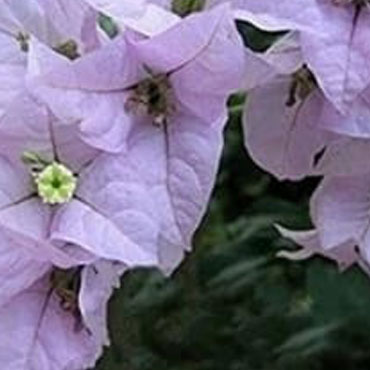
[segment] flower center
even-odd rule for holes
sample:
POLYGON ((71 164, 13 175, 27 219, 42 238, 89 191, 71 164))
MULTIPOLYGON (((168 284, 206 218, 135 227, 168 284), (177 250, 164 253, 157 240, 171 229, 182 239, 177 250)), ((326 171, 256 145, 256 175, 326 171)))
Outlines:
POLYGON ((78 48, 78 44, 73 40, 67 40, 67 41, 60 44, 55 47, 54 50, 62 55, 66 56, 68 59, 73 60, 77 59, 81 56, 79 53, 78 48))
POLYGON ((80 288, 81 282, 81 268, 78 267, 65 270, 55 267, 54 267, 51 273, 50 278, 50 286, 56 294, 60 300, 61 307, 65 310, 74 313, 79 313, 78 302, 78 296, 80 288))
POLYGON ((19 32, 16 37, 17 42, 18 41, 21 51, 26 52, 28 52, 29 48, 29 43, 30 37, 27 33, 19 32))
POLYGON ((128 112, 132 112, 137 115, 144 114, 152 117, 154 125, 161 125, 165 124, 167 118, 175 109, 173 102, 174 102, 172 89, 168 76, 165 74, 160 74, 156 75, 153 75, 143 80, 133 87, 129 96, 125 104, 125 108, 128 112))
POLYGON ((197 12, 203 10, 204 6, 205 6, 206 0, 172 0, 172 11, 182 17, 184 17, 192 13, 197 12))
POLYGON ((72 198, 75 192, 77 185, 77 178, 69 168, 62 164, 56 161, 52 161, 45 159, 40 155, 38 153, 25 151, 22 155, 22 160, 29 168, 36 187, 37 193, 44 203, 53 205, 56 204, 63 204, 69 202, 72 198))
POLYGON ((317 82, 312 72, 305 65, 293 74, 288 97, 286 104, 287 107, 291 107, 295 105, 299 101, 304 101, 317 87, 317 82))
MULTIPOLYGON (((59 44, 55 47, 52 49, 55 51, 71 60, 75 60, 81 56, 78 50, 78 44, 73 40, 67 40, 67 41, 59 44)), ((19 32, 16 37, 16 39, 19 44, 21 51, 25 52, 29 52, 29 47, 30 35, 24 32, 19 32)))
POLYGON ((47 166, 39 173, 35 177, 35 181, 39 197, 40 196, 44 203, 51 204, 63 204, 69 202, 72 198, 75 192, 77 184, 76 178, 72 171, 62 164, 54 162, 47 166))

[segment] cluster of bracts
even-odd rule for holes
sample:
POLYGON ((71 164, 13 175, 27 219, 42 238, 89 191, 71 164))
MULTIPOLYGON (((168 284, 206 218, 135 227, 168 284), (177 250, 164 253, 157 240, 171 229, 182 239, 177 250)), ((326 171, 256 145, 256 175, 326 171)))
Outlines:
POLYGON ((278 227, 282 234, 303 246, 298 252, 281 252, 282 256, 298 260, 317 253, 336 260, 342 269, 356 263, 368 271, 370 232, 370 108, 370 21, 369 2, 365 0, 128 0, 0 0, 0 226, 0 367, 9 370, 82 370, 92 367, 109 341, 106 326, 106 306, 113 289, 127 270, 140 267, 154 267, 170 275, 191 248, 191 239, 205 211, 215 179, 223 144, 223 132, 228 116, 227 99, 234 92, 249 92, 243 118, 246 147, 259 165, 280 179, 299 180, 306 176, 322 176, 323 180, 312 200, 312 216, 315 230, 294 232, 278 227), (282 35, 265 53, 256 53, 244 46, 234 20, 246 21, 265 31, 282 31, 282 35), (115 37, 109 37, 99 24, 108 17, 115 26, 115 37))

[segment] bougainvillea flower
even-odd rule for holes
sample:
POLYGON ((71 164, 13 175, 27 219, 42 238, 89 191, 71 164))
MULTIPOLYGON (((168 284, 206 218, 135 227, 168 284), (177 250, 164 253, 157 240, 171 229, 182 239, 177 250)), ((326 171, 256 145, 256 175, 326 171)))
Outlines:
POLYGON ((317 90, 302 100, 296 102, 292 105, 288 104, 293 78, 279 79, 264 86, 252 90, 249 96, 243 118, 245 142, 248 151, 257 164, 277 177, 281 180, 286 179, 298 180, 315 173, 317 161, 330 139, 330 133, 318 129, 315 125, 315 119, 325 103, 325 99, 321 92, 317 90))
POLYGON ((42 369, 65 370, 75 369, 80 370, 92 366, 102 351, 102 346, 109 344, 106 321, 107 315, 106 308, 108 300, 114 287, 118 287, 120 277, 125 270, 125 265, 102 260, 96 261, 90 265, 84 265, 85 259, 75 254, 69 257, 66 253, 66 268, 62 269, 53 265, 49 260, 49 254, 20 245, 17 238, 13 238, 11 232, 2 231, 0 235, 0 278, 1 282, 0 303, 0 312, 3 318, 0 324, 0 364, 2 368, 18 370, 42 369))
POLYGON ((78 266, 65 271, 46 264, 47 270, 35 281, 26 286, 0 307, 0 312, 2 319, 0 326, 0 363, 3 368, 13 370, 78 370, 93 367, 97 359, 101 354, 103 344, 108 346, 109 342, 106 331, 106 305, 112 291, 119 283, 118 277, 123 268, 112 265, 106 261, 102 261, 90 266, 78 266))
POLYGON ((311 208, 312 218, 315 225, 317 225, 320 241, 324 245, 329 249, 348 242, 353 242, 367 261, 370 261, 369 222, 369 210, 370 178, 368 174, 360 174, 353 176, 326 176, 312 198, 311 208))
POLYGON ((354 103, 352 111, 345 115, 336 110, 332 103, 322 93, 313 75, 300 58, 300 50, 295 34, 284 37, 263 54, 258 54, 248 51, 248 68, 246 72, 244 85, 249 92, 243 120, 246 147, 254 160, 263 168, 281 179, 299 179, 309 175, 356 173, 357 168, 366 168, 364 150, 367 154, 366 137, 369 131, 367 117, 370 117, 366 103, 366 92, 361 93, 354 103))
POLYGON ((86 0, 92 7, 113 18, 115 22, 123 30, 127 27, 140 33, 147 36, 153 36, 162 32, 170 28, 180 21, 181 18, 200 11, 210 9, 210 8, 223 3, 230 3, 230 1, 224 0, 220 1, 210 0, 142 0, 133 2, 129 0, 118 1, 114 0, 86 0))
MULTIPOLYGON (((307 176, 357 174, 370 170, 367 158, 370 152, 370 146, 367 139, 357 138, 336 134, 318 125, 322 122, 325 110, 332 109, 332 105, 319 90, 313 92, 302 101, 298 102, 292 106, 286 106, 291 89, 293 77, 281 76, 265 85, 255 88, 249 94, 243 118, 245 144, 248 151, 257 164, 274 175, 281 180, 286 179, 297 180, 307 176)), ((360 120, 361 111, 342 118, 351 121, 360 120)))
POLYGON ((7 154, 0 155, 0 230, 9 234, 20 244, 26 247, 41 250, 47 255, 54 264, 64 267, 65 254, 68 249, 86 251, 88 261, 94 258, 102 258, 120 261, 129 267, 157 265, 158 253, 155 247, 158 235, 158 227, 155 205, 132 162, 124 156, 100 155, 78 139, 74 125, 63 124, 55 120, 50 114, 46 114, 43 121, 35 121, 28 114, 27 106, 23 105, 15 116, 4 116, 0 131, 1 138, 0 151, 7 154))
POLYGON ((72 62, 36 42, 34 43, 32 59, 34 67, 32 73, 36 79, 52 89, 45 89, 45 100, 58 117, 82 121, 80 125, 83 139, 91 145, 110 152, 119 152, 124 148, 126 137, 137 116, 147 117, 148 121, 159 123, 165 117, 170 126, 172 119, 176 119, 177 112, 185 111, 209 122, 217 120, 225 111, 225 105, 228 95, 239 86, 244 64, 241 40, 234 26, 227 7, 220 7, 209 13, 189 17, 167 31, 153 38, 145 39, 124 36, 91 54, 72 62), (160 95, 158 101, 144 101, 151 98, 152 90, 160 95), (202 85, 197 84, 199 78, 202 78, 202 85), (64 108, 68 100, 68 109, 64 108))
POLYGON ((370 13, 366 2, 325 0, 307 0, 302 7, 302 0, 285 0, 278 3, 271 0, 250 0, 237 3, 241 7, 240 17, 250 21, 263 28, 270 30, 296 30, 300 32, 301 44, 305 62, 313 72, 319 84, 328 98, 332 101, 337 108, 343 112, 347 112, 352 102, 370 83, 370 66, 368 62, 370 54, 370 46, 368 42, 368 35, 370 31, 370 13))
MULTIPOLYGON (((97 36, 96 15, 95 11, 77 1, 65 0, 52 1, 46 0, 31 0, 27 1, 17 0, 7 1, 3 0, 0 5, 0 111, 0 122, 4 114, 15 115, 25 100, 29 101, 27 105, 31 116, 31 104, 25 84, 25 77, 28 57, 29 43, 31 35, 37 38, 46 45, 73 59, 81 53, 87 52, 97 47, 100 43, 97 36), (62 7, 66 12, 61 11, 62 7)), ((34 100, 32 107, 34 119, 43 115, 43 110, 34 100)))
POLYGON ((84 0, 94 8, 107 15, 113 18, 116 24, 123 30, 127 27, 140 33, 147 36, 153 36, 165 31, 175 25, 180 19, 177 15, 169 11, 165 11, 161 5, 151 1, 139 0, 134 1, 130 0, 122 0, 118 1, 114 0, 84 0))
POLYGON ((317 85, 315 78, 304 64, 300 53, 295 34, 284 37, 263 54, 248 52, 248 58, 252 71, 247 70, 245 78, 245 86, 249 91, 243 117, 245 144, 248 151, 256 163, 279 178, 296 180, 317 173, 316 167, 321 155, 334 135, 327 131, 318 127, 318 123, 322 110, 329 103, 317 85))
MULTIPOLYGON (((0 63, 0 67, 13 65, 17 66, 22 65, 25 69, 30 37, 32 35, 50 47, 72 58, 98 47, 100 44, 97 31, 96 20, 96 12, 79 1, 63 0, 52 1, 48 0, 33 0, 25 1, 17 0, 13 1, 3 0, 0 5, 0 42, 1 48, 0 63)), ((18 71, 17 76, 22 79, 23 74, 18 71)), ((9 90, 12 90, 12 85, 8 83, 9 90)))
POLYGON ((30 0, 26 1, 18 0, 3 0, 1 5, 2 9, 2 16, 5 20, 2 24, 2 31, 14 40, 21 51, 26 52, 28 48, 28 43, 30 35, 36 36, 39 40, 52 48, 62 52, 68 49, 73 51, 77 54, 82 54, 92 50, 99 46, 100 42, 97 29, 97 12, 82 1, 64 0, 30 0))
POLYGON ((302 67, 303 61, 297 33, 292 32, 282 37, 278 40, 263 53, 257 53, 245 47, 246 66, 243 84, 243 89, 247 91, 257 87, 262 86, 274 81, 278 77, 290 75, 294 73, 302 67))
POLYGON ((202 13, 187 17, 169 30, 149 39, 119 38, 98 51, 71 63, 36 44, 34 58, 36 66, 34 88, 40 98, 46 102, 57 116, 77 121, 83 119, 80 125, 81 137, 89 144, 102 149, 116 152, 124 149, 149 186, 151 199, 156 200, 161 224, 160 249, 162 265, 174 267, 190 244, 190 239, 204 212, 214 182, 222 146, 222 133, 227 117, 226 101, 229 93, 238 88, 242 79, 244 60, 242 44, 227 7, 222 6, 208 13, 202 13), (39 86, 40 80, 45 86, 39 86))
POLYGON ((292 251, 288 250, 285 250, 278 252, 277 256, 281 258, 286 258, 293 261, 298 261, 307 259, 317 255, 330 259, 336 262, 340 270, 343 271, 347 269, 356 263, 358 263, 364 267, 364 270, 368 272, 369 270, 365 262, 361 260, 353 242, 347 242, 329 249, 323 247, 320 241, 317 230, 299 231, 292 231, 277 225, 277 229, 283 237, 289 239, 300 246, 301 249, 292 251))
MULTIPOLYGON (((227 3, 231 5, 236 9, 242 8, 243 0, 147 0, 142 3, 148 6, 153 5, 159 6, 164 9, 177 15, 177 16, 184 17, 196 12, 207 10, 211 8, 222 4, 227 3)), ((113 0, 88 0, 88 1, 97 3, 101 3, 105 5, 105 8, 109 9, 114 6, 116 2, 113 0)), ((104 7, 100 10, 104 11, 104 7)))
MULTIPOLYGON (((279 252, 279 256, 294 260, 305 259, 318 254, 336 261, 341 269, 345 269, 356 263, 368 274, 370 273, 369 208, 370 181, 369 168, 364 167, 362 175, 357 169, 358 173, 350 176, 344 173, 339 176, 326 176, 312 197, 311 206, 312 221, 316 228, 315 230, 300 232, 294 232, 278 227, 279 232, 285 237, 297 243, 303 249, 296 251, 285 251, 279 252)), ((351 149, 360 147, 363 155, 369 152, 369 143, 364 141, 361 146, 359 142, 351 149)), ((341 167, 343 157, 337 158, 337 169, 341 167)), ((350 156, 351 152, 343 152, 350 156)), ((342 166, 341 171, 346 169, 342 166)))

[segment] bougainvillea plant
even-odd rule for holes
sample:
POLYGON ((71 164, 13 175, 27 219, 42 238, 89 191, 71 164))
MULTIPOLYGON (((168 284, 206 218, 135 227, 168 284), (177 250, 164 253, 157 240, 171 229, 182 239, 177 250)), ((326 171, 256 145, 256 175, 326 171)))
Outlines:
POLYGON ((0 294, 0 367, 11 370, 82 370, 93 366, 109 341, 106 325, 108 299, 125 271, 138 267, 154 267, 169 275, 178 267, 186 253, 191 251, 192 238, 206 211, 215 180, 223 146, 223 132, 228 116, 227 101, 231 94, 239 92, 248 94, 243 116, 245 145, 255 162, 279 179, 299 180, 308 176, 319 176, 323 179, 311 202, 313 229, 296 233, 277 225, 280 234, 302 246, 299 251, 280 251, 279 256, 295 260, 305 259, 317 254, 336 261, 341 270, 357 264, 369 273, 370 255, 369 211, 370 173, 368 157, 370 150, 370 2, 364 0, 229 0, 0 0, 0 251, 0 276, 2 287, 0 294), (275 42, 264 52, 256 52, 244 45, 236 22, 247 22, 264 31, 281 31, 275 42), (102 17, 115 27, 110 37, 101 26, 102 17))

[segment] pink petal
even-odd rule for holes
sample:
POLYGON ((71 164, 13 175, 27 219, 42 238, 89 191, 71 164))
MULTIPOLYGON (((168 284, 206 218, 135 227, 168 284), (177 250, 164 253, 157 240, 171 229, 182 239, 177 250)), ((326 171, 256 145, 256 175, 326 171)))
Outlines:
POLYGON ((204 214, 214 184, 223 143, 222 132, 227 117, 222 116, 210 126, 208 122, 204 122, 195 116, 182 114, 178 114, 169 122, 167 127, 157 127, 146 121, 137 123, 129 141, 129 156, 134 162, 139 172, 150 189, 148 193, 155 203, 161 225, 160 236, 158 244, 162 269, 167 272, 172 271, 180 262, 185 251, 190 249, 192 237, 204 214))
POLYGON ((226 6, 221 6, 206 14, 202 13, 192 15, 183 20, 168 30, 160 34, 148 39, 134 43, 134 47, 137 54, 142 63, 153 69, 154 71, 163 73, 172 71, 181 67, 195 58, 207 48, 220 24, 224 19, 225 12, 227 13, 229 8, 226 6), (171 53, 167 52, 171 49, 171 53))
POLYGON ((206 121, 213 122, 222 114, 225 108, 227 99, 229 94, 241 87, 242 75, 244 67, 244 58, 242 42, 231 17, 231 13, 224 7, 224 14, 207 45, 194 59, 190 61, 171 76, 171 81, 178 101, 194 114, 206 121), (201 77, 201 83, 198 82, 201 77))
POLYGON ((311 206, 312 210, 312 216, 319 233, 320 241, 325 248, 329 249, 350 241, 357 244, 368 260, 370 256, 370 244, 369 233, 370 213, 368 200, 370 192, 370 179, 368 174, 364 175, 352 176, 331 177, 325 178, 313 197, 311 206))
POLYGON ((318 130, 315 126, 317 116, 325 103, 325 99, 318 91, 314 92, 303 101, 297 103, 291 107, 287 106, 291 82, 289 78, 278 78, 273 83, 254 89, 249 95, 243 121, 246 147, 253 159, 263 168, 271 172, 280 179, 300 179, 314 172, 315 168, 315 157, 326 145, 328 138, 324 131, 318 130))
POLYGON ((279 226, 276 227, 282 236, 291 240, 299 245, 303 249, 296 251, 282 251, 278 253, 278 257, 287 258, 293 260, 300 260, 305 259, 317 254, 335 261, 340 269, 342 271, 348 268, 357 262, 358 258, 358 254, 355 252, 354 243, 346 243, 337 246, 331 249, 327 249, 321 245, 318 233, 316 230, 302 231, 292 231, 279 226))
MULTIPOLYGON (((80 246, 98 257, 121 262, 131 267, 144 266, 154 266, 157 262, 157 255, 140 244, 136 243, 131 236, 132 232, 139 233, 138 227, 142 222, 147 226, 151 226, 150 229, 140 229, 140 232, 145 232, 146 235, 156 233, 151 224, 151 220, 144 219, 140 219, 141 214, 130 213, 124 209, 120 212, 126 217, 131 216, 135 217, 128 226, 118 220, 105 209, 101 210, 84 202, 73 200, 65 206, 59 209, 53 221, 51 228, 51 239, 55 241, 59 241, 76 244, 80 246), (137 229, 130 232, 133 227, 137 229)), ((123 221, 129 220, 123 217, 123 221)))
POLYGON ((107 302, 112 294, 114 288, 118 288, 120 284, 120 277, 124 270, 124 266, 116 265, 106 261, 100 261, 94 265, 85 267, 82 272, 79 302, 80 309, 85 323, 96 338, 100 338, 100 342, 105 345, 109 345, 109 336, 107 330, 107 302))
POLYGON ((4 369, 13 370, 28 370, 32 369, 43 370, 79 370, 93 366, 96 360, 101 353, 101 346, 90 335, 86 329, 77 330, 76 320, 71 313, 63 310, 60 305, 60 301, 54 294, 50 295, 49 276, 47 275, 42 279, 16 296, 0 309, 0 314, 2 318, 0 325, 0 362, 4 369))

